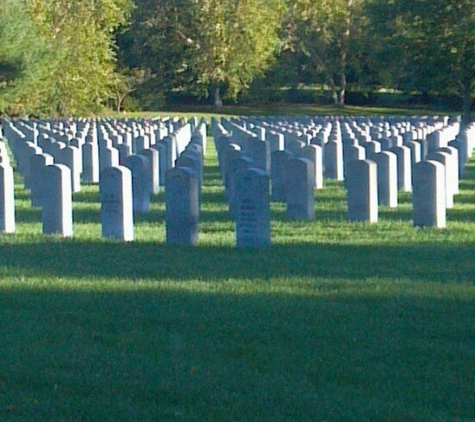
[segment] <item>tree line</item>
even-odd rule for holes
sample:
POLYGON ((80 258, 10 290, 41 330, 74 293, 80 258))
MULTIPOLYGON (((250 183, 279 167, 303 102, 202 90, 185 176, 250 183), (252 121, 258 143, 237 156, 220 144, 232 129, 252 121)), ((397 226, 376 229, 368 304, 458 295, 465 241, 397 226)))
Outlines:
POLYGON ((259 87, 297 88, 303 84, 321 87, 335 105, 344 106, 348 92, 384 89, 396 91, 458 96, 465 121, 469 119, 475 88, 475 2, 471 0, 325 0, 134 0, 1 0, 0 17, 0 113, 63 116, 99 113, 105 106, 120 109, 131 107, 160 108, 167 93, 174 92, 212 99, 217 108, 225 101, 233 101, 259 87))

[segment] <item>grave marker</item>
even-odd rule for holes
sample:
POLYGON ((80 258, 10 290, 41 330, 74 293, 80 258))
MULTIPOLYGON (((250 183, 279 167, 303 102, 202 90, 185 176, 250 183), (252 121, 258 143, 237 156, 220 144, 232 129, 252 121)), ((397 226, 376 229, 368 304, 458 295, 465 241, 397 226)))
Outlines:
POLYGON ((300 157, 308 160, 311 162, 313 167, 312 172, 312 177, 314 181, 314 188, 319 189, 323 189, 323 163, 322 148, 317 145, 307 145, 300 150, 300 157))
POLYGON ((411 149, 406 146, 396 146, 391 149, 391 152, 395 153, 397 157, 397 167, 398 189, 407 192, 412 192, 412 166, 411 149))
POLYGON ((377 165, 378 198, 378 201, 380 205, 392 208, 396 208, 398 203, 397 174, 397 158, 395 154, 389 151, 384 151, 375 155, 373 159, 377 165))
POLYGON ((344 181, 343 152, 343 147, 341 141, 333 140, 326 143, 324 150, 324 155, 325 177, 331 179, 335 179, 339 181, 344 181))
POLYGON ((269 192, 269 178, 265 171, 254 168, 250 168, 236 172, 236 183, 235 196, 237 205, 236 228, 236 245, 240 248, 258 248, 265 247, 270 245, 270 215, 269 192))
POLYGON ((105 147, 100 149, 99 160, 99 168, 100 172, 106 168, 111 167, 115 167, 119 166, 119 155, 118 150, 114 147, 105 147))
POLYGON ((0 232, 7 233, 14 233, 16 228, 15 221, 15 209, 14 186, 13 168, 8 164, 0 164, 0 232))
POLYGON ((357 145, 348 145, 350 146, 345 146, 344 151, 344 167, 345 173, 346 175, 346 170, 349 163, 356 160, 364 160, 366 157, 366 151, 364 147, 357 145))
POLYGON ((100 177, 101 215, 102 237, 108 238, 112 238, 125 241, 132 241, 134 238, 132 184, 132 176, 131 172, 128 168, 121 166, 116 167, 110 167, 103 170, 100 177))
POLYGON ((235 218, 237 213, 237 206, 235 193, 236 187, 236 176, 237 172, 254 167, 254 163, 252 159, 246 156, 238 156, 231 161, 228 174, 229 176, 228 183, 229 183, 227 191, 229 210, 230 215, 235 218))
POLYGON ((71 173, 71 184, 73 193, 79 192, 81 189, 80 177, 81 177, 80 169, 81 167, 80 160, 80 156, 79 149, 75 147, 69 146, 64 148, 60 151, 56 161, 59 164, 63 164, 69 168, 71 173))
POLYGON ((274 201, 279 201, 286 202, 286 178, 288 161, 293 157, 292 153, 286 150, 279 150, 271 153, 271 199, 274 201))
POLYGON ((444 165, 445 190, 446 194, 446 204, 445 202, 446 209, 450 209, 454 207, 453 194, 454 196, 453 178, 455 177, 454 173, 454 169, 452 166, 452 162, 450 154, 447 152, 442 152, 439 150, 428 155, 428 160, 437 161, 444 165))
POLYGON ((82 149, 83 164, 82 181, 90 183, 95 183, 99 182, 99 154, 98 147, 97 143, 87 142, 83 144, 82 149))
POLYGON ((158 194, 160 189, 159 178, 160 174, 159 163, 159 152, 155 149, 151 148, 149 149, 141 150, 138 154, 143 156, 148 159, 149 167, 149 176, 151 192, 153 194, 158 194))
POLYGON ((165 192, 166 214, 165 218, 166 222, 166 242, 174 244, 183 244, 198 245, 199 223, 199 197, 198 176, 192 169, 184 167, 176 167, 166 172, 166 185, 165 192))
POLYGON ((150 201, 151 187, 149 162, 147 157, 140 155, 131 155, 125 159, 124 165, 131 170, 132 178, 133 209, 133 213, 149 213, 150 201))
POLYGON ((263 140, 259 140, 254 138, 250 138, 247 143, 247 153, 254 162, 256 168, 260 168, 268 174, 270 174, 270 167, 271 163, 270 152, 270 147, 269 143, 263 140))
POLYGON ((287 205, 286 214, 288 218, 303 220, 313 220, 315 216, 314 188, 313 165, 309 160, 301 158, 293 158, 288 161, 287 167, 286 188, 286 201, 287 205))
POLYGON ((56 234, 65 237, 72 236, 73 232, 72 211, 72 199, 71 178, 70 169, 64 165, 60 164, 54 164, 46 167, 44 171, 45 183, 43 194, 42 209, 43 234, 56 234))
POLYGON ((346 179, 346 185, 348 192, 348 215, 349 221, 358 222, 358 221, 365 222, 374 223, 378 221, 378 200, 377 177, 377 166, 375 162, 368 160, 357 160, 348 164, 348 173, 346 179))
POLYGON ((413 221, 415 226, 422 227, 431 227, 444 228, 446 224, 446 214, 445 171, 444 166, 439 162, 427 160, 416 164, 414 168, 413 181, 413 221))
POLYGON ((455 147, 449 146, 448 147, 440 148, 438 152, 444 152, 450 155, 451 168, 452 166, 450 181, 452 191, 454 195, 459 194, 459 178, 460 180, 459 170, 458 151, 455 147))
POLYGON ((34 207, 41 207, 42 203, 44 187, 46 183, 44 172, 45 168, 50 165, 54 165, 54 160, 52 155, 46 154, 37 154, 30 157, 31 177, 31 190, 30 194, 31 204, 34 207))

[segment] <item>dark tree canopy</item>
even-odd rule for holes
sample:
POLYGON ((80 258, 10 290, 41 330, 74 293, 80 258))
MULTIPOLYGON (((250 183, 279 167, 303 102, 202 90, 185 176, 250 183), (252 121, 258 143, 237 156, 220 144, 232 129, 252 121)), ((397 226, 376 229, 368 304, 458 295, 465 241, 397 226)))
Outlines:
POLYGON ((392 83, 398 87, 426 91, 434 91, 438 93, 456 93, 462 98, 464 120, 468 121, 475 87, 475 3, 471 0, 441 0, 436 2, 428 0, 402 0, 387 2, 368 0, 365 7, 369 20, 369 32, 372 40, 380 40, 371 44, 372 65, 380 68, 382 79, 387 83, 392 83))
POLYGON ((98 113, 106 107, 122 108, 126 98, 132 94, 138 108, 160 109, 167 93, 184 93, 196 98, 213 96, 217 107, 225 100, 234 101, 257 80, 260 86, 290 87, 296 89, 302 84, 321 87, 332 96, 334 104, 344 106, 349 91, 371 92, 382 88, 399 91, 459 96, 465 122, 469 119, 475 87, 475 2, 471 0, 388 0, 134 0, 2 0, 0 11, 0 112, 17 114, 56 115, 76 115, 98 113))

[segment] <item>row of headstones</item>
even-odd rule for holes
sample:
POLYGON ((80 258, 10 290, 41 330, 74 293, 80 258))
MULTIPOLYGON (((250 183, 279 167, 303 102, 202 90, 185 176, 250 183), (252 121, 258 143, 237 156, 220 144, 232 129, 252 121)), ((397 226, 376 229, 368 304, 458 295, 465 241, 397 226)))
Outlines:
MULTIPOLYGON (((10 143, 17 162, 18 169, 25 179, 26 187, 30 189, 30 179, 36 179, 30 176, 30 157, 43 152, 52 156, 55 162, 67 165, 72 171, 73 192, 80 189, 79 180, 96 183, 99 181, 99 174, 104 168, 119 164, 123 165, 126 158, 132 154, 148 155, 150 150, 158 150, 159 156, 159 184, 164 184, 164 172, 173 166, 177 156, 181 153, 190 139, 190 127, 192 127, 194 137, 198 137, 203 143, 206 138, 206 125, 203 121, 198 124, 195 117, 187 125, 182 121, 175 121, 174 132, 157 141, 151 141, 156 138, 151 125, 144 127, 150 131, 150 139, 137 128, 137 122, 132 121, 132 125, 128 126, 123 122, 118 122, 116 128, 111 126, 108 121, 96 122, 83 126, 80 133, 73 121, 70 127, 61 122, 57 123, 61 129, 54 127, 50 129, 50 123, 43 125, 36 122, 29 122, 15 121, 16 126, 9 122, 3 123, 5 136, 10 139, 10 143), (135 130, 136 137, 118 135, 120 129, 124 135, 130 135, 130 131, 135 130), (130 143, 141 146, 135 150, 131 150, 130 143), (116 135, 107 135, 113 131, 116 135), (56 141, 57 137, 62 141, 56 141)), ((157 131, 163 133, 161 124, 155 124, 157 131)))
MULTIPOLYGON (((133 153, 145 148, 140 143, 147 142, 152 145, 177 131, 188 123, 194 131, 200 123, 196 117, 190 118, 187 123, 184 118, 165 118, 139 119, 73 119, 51 120, 15 120, 15 125, 21 127, 22 137, 27 136, 27 140, 37 144, 39 137, 43 134, 47 134, 59 141, 69 145, 72 139, 77 138, 86 142, 98 142, 108 139, 113 141, 114 147, 123 144, 130 146, 133 153)), ((10 126, 3 127, 6 137, 10 126)))
MULTIPOLYGON (((323 145, 304 145, 282 150, 269 151, 271 142, 258 141, 253 137, 248 138, 247 142, 234 143, 234 136, 229 136, 222 126, 217 124, 215 133, 223 180, 226 189, 231 191, 229 197, 232 198, 232 178, 235 171, 248 160, 252 159, 252 165, 269 173, 269 166, 272 185, 272 199, 276 201, 286 201, 286 191, 291 197, 295 190, 292 186, 292 182, 297 186, 302 185, 298 175, 305 179, 309 178, 314 188, 320 189, 323 185, 324 165, 323 145), (294 166, 301 167, 300 172, 297 168, 291 172, 296 175, 290 179, 286 177, 286 171, 294 166), (308 169, 304 169, 305 165, 301 162, 289 161, 298 158, 309 159, 308 169)), ((334 167, 346 168, 348 163, 355 160, 369 158, 380 162, 380 175, 382 182, 380 188, 380 205, 395 207, 397 203, 397 190, 412 191, 412 167, 423 158, 427 159, 429 155, 442 150, 426 140, 408 142, 409 145, 393 145, 390 139, 385 139, 384 147, 379 141, 366 141, 366 149, 358 144, 358 139, 350 138, 351 142, 345 142, 341 148, 330 148, 339 144, 334 142, 325 148, 325 152, 341 152, 335 156, 340 158, 340 164, 334 167), (392 188, 393 175, 397 175, 397 188, 392 188), (397 166, 397 170, 392 169, 397 166)), ((453 127, 458 125, 451 125, 446 132, 450 135, 445 137, 447 145, 450 136, 456 136, 453 127)), ((459 153, 451 147, 444 147, 455 158, 459 153)), ((312 219, 310 214, 299 218, 312 219)), ((462 165, 466 162, 466 157, 458 164, 462 165)), ((461 148, 462 142, 453 142, 461 148)), ((293 146, 296 142, 290 141, 289 146, 293 146)), ((458 184, 458 173, 454 182, 458 184)), ((300 208, 289 206, 289 210, 300 208)), ((286 144, 282 142, 280 147, 284 148, 286 144)), ((311 212, 312 206, 306 207, 311 212)), ((306 189, 307 195, 310 189, 306 189)))
POLYGON ((74 129, 65 126, 61 122, 61 129, 54 127, 50 128, 50 123, 45 124, 20 121, 10 122, 4 122, 3 127, 5 135, 9 140, 18 168, 25 181, 26 188, 31 188, 30 184, 34 177, 30 177, 30 157, 43 153, 51 155, 56 163, 64 164, 69 167, 72 173, 72 184, 74 192, 80 191, 80 181, 98 183, 99 175, 103 169, 111 166, 122 165, 127 157, 134 154, 149 155, 149 150, 156 150, 159 154, 159 171, 158 184, 163 186, 165 172, 174 166, 174 162, 184 149, 192 137, 198 137, 205 147, 206 133, 206 124, 191 119, 187 124, 181 120, 175 122, 173 127, 168 129, 160 126, 164 123, 156 123, 140 128, 140 124, 134 121, 129 127, 122 122, 118 122, 115 127, 107 121, 95 121, 85 126, 79 132, 76 125, 72 125, 74 129), (156 138, 166 133, 169 133, 162 138, 156 138))
MULTIPOLYGON (((243 201, 239 201, 239 208, 242 212, 238 212, 237 225, 237 232, 238 246, 245 246, 246 242, 241 239, 250 237, 247 235, 243 237, 243 234, 250 233, 257 227, 260 232, 270 232, 266 228, 270 225, 263 223, 262 219, 256 218, 256 210, 262 209, 261 204, 266 202, 265 195, 260 195, 261 200, 249 199, 243 201), (238 227, 245 227, 242 230, 238 227)), ((256 178, 256 173, 253 169, 252 176, 245 171, 240 175, 245 177, 236 178, 236 191, 241 192, 238 196, 244 193, 258 189, 255 185, 262 186, 262 179, 256 178)), ((196 213, 189 212, 185 215, 196 215, 186 220, 196 223, 190 224, 197 236, 197 220, 196 213)), ((197 192, 191 196, 199 197, 199 191, 191 187, 191 191, 197 192)), ((259 170, 260 176, 264 176, 268 177, 263 170, 259 170)), ((194 200, 189 202, 197 204, 194 200)), ((179 200, 180 205, 184 200, 179 200)), ((183 223, 178 226, 183 228, 183 223)), ((194 206, 194 209, 199 208, 199 204, 198 207, 194 206)), ((184 173, 190 173, 188 170, 184 173)), ((53 179, 55 175, 51 175, 53 179)), ((264 238, 268 238, 265 234, 264 238)), ((197 177, 197 183, 199 178, 197 177)), ((110 210, 107 212, 110 214, 110 210)), ((168 239, 168 230, 167 237, 168 239)))
MULTIPOLYGON (((458 121, 449 122, 447 118, 436 120, 432 118, 426 126, 424 120, 417 125, 413 125, 414 121, 405 125, 399 121, 399 127, 391 131, 387 129, 383 130, 384 125, 376 126, 365 125, 364 129, 354 124, 352 128, 347 121, 342 125, 340 121, 328 122, 323 125, 315 126, 315 122, 305 128, 301 127, 301 131, 293 131, 289 129, 277 129, 277 124, 270 128, 264 120, 259 127, 242 120, 240 127, 235 121, 222 120, 220 125, 214 125, 213 132, 214 138, 227 134, 232 137, 232 143, 238 146, 248 156, 252 156, 255 162, 255 166, 271 174, 271 154, 276 151, 285 150, 301 156, 302 149, 310 145, 318 145, 321 149, 323 176, 330 179, 344 180, 344 172, 347 162, 377 153, 386 150, 394 149, 399 156, 407 154, 398 148, 404 146, 411 149, 412 164, 425 157, 427 153, 435 151, 455 138, 460 126, 458 121), (449 126, 442 126, 446 120, 449 126), (387 137, 381 137, 386 133, 387 137)), ((314 154, 309 151, 310 157, 314 154)))
MULTIPOLYGON (((177 159, 174 166, 165 173, 166 243, 196 245, 198 241, 198 232, 204 151, 202 143, 197 139, 193 139, 177 159)), ((100 183, 102 237, 130 241, 134 239, 134 231, 133 210, 135 184, 134 175, 129 168, 120 165, 106 168, 102 171, 100 183)))
MULTIPOLYGON (((459 150, 459 164, 462 173, 469 149, 473 148, 464 137, 466 131, 459 133, 459 123, 458 119, 441 118, 437 121, 431 117, 429 128, 425 126, 426 118, 416 125, 415 119, 408 123, 398 122, 399 128, 387 129, 387 122, 372 126, 367 124, 363 130, 353 122, 353 131, 347 121, 343 127, 338 121, 331 123, 327 122, 324 131, 328 133, 328 137, 318 138, 306 134, 305 143, 301 138, 298 142, 287 134, 279 133, 282 141, 275 143, 275 132, 263 130, 263 127, 258 127, 261 139, 265 139, 268 144, 269 153, 261 154, 265 159, 265 165, 257 162, 256 166, 268 172, 271 160, 270 154, 276 150, 284 150, 301 153, 302 149, 310 144, 321 146, 322 150, 322 164, 325 178, 343 180, 346 163, 355 159, 368 158, 381 151, 392 150, 404 161, 407 157, 407 148, 399 147, 409 147, 411 156, 411 164, 414 164, 442 147, 447 147, 449 142, 456 138, 452 145, 459 150), (385 131, 392 133, 391 137, 383 138, 383 126, 385 131), (367 132, 374 131, 373 138, 367 132), (379 135, 374 132, 377 128, 379 135), (441 126, 446 122, 448 126, 441 126), (411 127, 416 129, 409 131, 411 127)), ((234 132, 224 131, 232 135, 233 142, 237 145, 248 155, 252 154, 251 148, 246 148, 248 143, 258 144, 256 148, 265 149, 261 142, 256 142, 256 134, 242 141, 242 131, 238 130, 236 136, 234 132)), ((410 178, 401 171, 408 167, 401 164, 401 170, 400 183, 407 182, 410 178)), ((306 128, 300 129, 310 131, 315 129, 306 128)), ((214 130, 219 129, 220 125, 216 125, 214 130)))
MULTIPOLYGON (((363 148, 358 146, 355 137, 348 147, 359 148, 362 153, 346 160, 346 186, 348 193, 348 217, 350 221, 361 221, 376 222, 378 218, 378 205, 397 207, 397 190, 413 191, 413 217, 415 226, 428 226, 445 227, 445 210, 453 206, 453 195, 458 193, 459 174, 463 174, 466 161, 471 157, 475 142, 475 125, 468 126, 460 134, 456 134, 457 123, 446 120, 448 127, 440 127, 435 131, 428 131, 425 139, 407 141, 420 147, 412 149, 408 146, 386 143, 387 150, 371 151, 367 160, 363 148), (450 142, 451 137, 457 138, 450 142)), ((319 145, 307 145, 293 151, 277 150, 269 154, 270 144, 263 135, 264 131, 260 131, 260 138, 251 135, 246 142, 235 142, 234 132, 230 134, 221 123, 215 122, 213 130, 223 182, 229 202, 230 213, 236 220, 237 246, 264 246, 270 243, 269 200, 274 200, 287 202, 287 217, 308 220, 315 219, 314 189, 323 186, 322 151, 319 145), (268 154, 270 158, 268 167, 262 167, 263 157, 268 154)))
MULTIPOLYGON (((159 152, 152 148, 148 148, 125 157, 122 163, 117 160, 101 170, 99 180, 101 196, 101 216, 103 236, 126 240, 133 240, 133 213, 148 213, 150 204, 150 195, 158 192, 159 168, 159 152)), ((11 139, 10 145, 21 174, 28 167, 29 179, 27 185, 31 190, 31 198, 33 206, 42 208, 43 233, 69 236, 73 234, 72 214, 72 195, 76 177, 72 173, 81 167, 74 162, 69 166, 55 161, 55 157, 42 151, 41 147, 31 147, 34 152, 25 164, 26 154, 22 156, 22 145, 29 143, 27 134, 17 129, 16 122, 9 121, 2 126, 3 133, 11 139)), ((181 137, 184 147, 177 158, 167 168, 165 175, 167 211, 167 240, 171 243, 196 243, 199 206, 199 194, 203 176, 203 159, 206 135, 206 121, 195 122, 194 135, 189 134, 187 142, 181 137), (196 222, 190 227, 190 214, 183 205, 196 195, 197 201, 192 200, 193 207, 191 220, 196 222), (188 178, 195 180, 188 183, 179 183, 188 178), (191 231, 186 235, 185 226, 189 226, 191 231)), ((3 194, 0 210, 4 232, 14 232, 14 225, 5 226, 7 222, 14 218, 14 195, 13 170, 10 164, 0 180, 3 194)), ((6 147, 2 142, 2 164, 10 159, 6 147)), ((18 126, 24 128, 25 124, 21 122, 18 126)), ((95 141, 84 143, 91 146, 95 141)))
MULTIPOLYGON (((460 123, 460 117, 441 117, 437 116, 427 117, 422 116, 412 117, 391 116, 375 118, 363 117, 348 117, 330 116, 332 117, 300 118, 268 118, 264 119, 254 118, 235 118, 221 122, 226 130, 232 132, 234 128, 245 134, 253 134, 261 139, 266 139, 272 143, 274 135, 284 134, 286 142, 300 141, 305 143, 328 142, 331 133, 338 139, 355 136, 362 140, 367 140, 385 138, 394 138, 401 137, 405 141, 424 138, 431 132, 445 128, 455 123, 460 123)), ((239 136, 239 132, 234 135, 239 136)))
POLYGON ((241 133, 246 136, 253 135, 269 141, 271 145, 271 150, 280 149, 278 139, 281 134, 285 136, 285 149, 290 149, 293 142, 318 145, 325 144, 331 140, 345 143, 355 138, 362 142, 367 142, 380 139, 388 139, 395 144, 401 144, 417 139, 425 139, 429 133, 438 132, 439 137, 452 140, 454 133, 458 132, 459 118, 450 119, 438 117, 411 119, 404 121, 390 117, 386 120, 376 119, 347 119, 342 120, 338 118, 330 119, 311 119, 305 122, 301 120, 292 124, 287 121, 283 122, 270 122, 260 119, 238 119, 222 122, 226 130, 232 132, 235 137, 239 138, 241 133), (238 130, 235 134, 233 129, 238 130))

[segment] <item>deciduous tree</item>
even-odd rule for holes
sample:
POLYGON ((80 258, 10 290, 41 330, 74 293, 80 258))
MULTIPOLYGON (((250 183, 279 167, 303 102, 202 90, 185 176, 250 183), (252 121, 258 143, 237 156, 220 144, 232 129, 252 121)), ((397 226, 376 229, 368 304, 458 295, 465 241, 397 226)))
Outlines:
POLYGON ((352 52, 351 48, 352 34, 356 30, 354 18, 360 4, 360 0, 297 0, 289 3, 291 9, 289 27, 293 35, 294 48, 306 55, 314 71, 316 81, 321 75, 331 90, 334 104, 342 107, 345 103, 345 96, 347 85, 347 75, 352 52))
POLYGON ((461 97, 463 119, 465 123, 469 121, 475 87, 475 2, 471 0, 440 0, 436 2, 429 0, 402 0, 386 2, 371 0, 367 5, 366 11, 369 18, 373 41, 372 46, 374 50, 373 65, 385 69, 386 74, 391 75, 393 80, 412 88, 446 94, 456 93, 461 97))
POLYGON ((134 51, 125 58, 125 64, 147 66, 156 77, 149 82, 169 89, 171 81, 174 88, 184 88, 197 91, 206 96, 211 89, 215 96, 215 105, 222 105, 221 94, 225 88, 227 97, 233 98, 269 65, 279 47, 278 31, 284 6, 284 0, 165 0, 154 2, 147 0, 139 0, 134 20, 129 32, 119 39, 120 46, 129 45, 134 51))
POLYGON ((112 94, 111 84, 115 75, 115 59, 113 31, 120 25, 124 23, 131 4, 129 0, 28 0, 24 2, 9 1, 6 8, 2 9, 5 17, 13 18, 13 27, 3 26, 2 42, 10 46, 4 53, 5 60, 16 65, 19 71, 15 78, 8 83, 4 91, 5 98, 9 101, 3 108, 19 113, 62 115, 83 114, 99 111, 106 101, 112 94))

